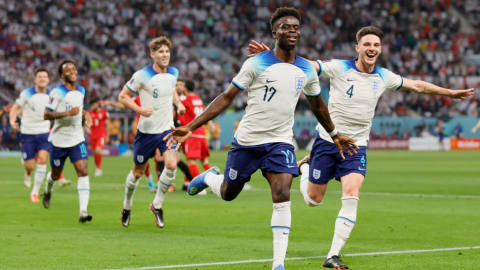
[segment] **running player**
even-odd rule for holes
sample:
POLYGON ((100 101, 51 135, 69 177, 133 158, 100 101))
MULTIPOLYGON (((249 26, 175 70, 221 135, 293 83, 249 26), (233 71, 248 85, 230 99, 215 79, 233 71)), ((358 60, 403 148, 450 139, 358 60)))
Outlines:
MULTIPOLYGON (((195 177, 199 175, 200 171, 197 165, 197 159, 200 161, 205 171, 211 168, 211 167, 207 158, 210 156, 209 150, 206 138, 205 127, 200 127, 192 133, 189 139, 182 144, 182 149, 186 156, 187 160, 187 165, 192 176, 195 177)), ((184 84, 186 91, 184 96, 179 96, 186 109, 186 113, 183 115, 178 117, 181 125, 185 126, 191 122, 204 111, 205 107, 201 98, 194 93, 195 86, 194 82, 188 79, 184 84)), ((183 186, 188 187, 189 182, 185 182, 183 186)))
POLYGON ((133 196, 139 181, 145 170, 148 159, 154 156, 157 147, 165 160, 165 168, 160 176, 159 184, 154 200, 149 208, 155 216, 155 223, 160 228, 164 228, 163 212, 162 205, 168 189, 174 180, 177 166, 177 153, 172 150, 168 150, 163 138, 172 131, 168 128, 173 125, 172 103, 178 107, 179 114, 183 114, 185 110, 175 90, 175 86, 178 75, 178 69, 169 66, 171 43, 167 38, 162 36, 151 41, 150 46, 150 55, 154 60, 154 64, 136 72, 124 87, 119 96, 119 100, 124 106, 133 110, 141 115, 134 144, 134 164, 133 169, 126 178, 126 183, 124 205, 122 215, 122 225, 126 227, 129 225, 133 196), (131 97, 134 93, 138 93, 141 100, 142 107, 138 106, 131 97))
POLYGON ((248 88, 248 96, 246 114, 241 121, 229 152, 226 164, 226 175, 221 175, 218 167, 213 167, 195 178, 191 183, 188 190, 188 195, 195 195, 207 187, 224 200, 229 201, 235 199, 254 172, 260 169, 271 186, 273 209, 271 227, 273 232, 274 258, 272 269, 283 270, 291 223, 290 198, 290 188, 294 176, 298 176, 292 139, 293 135, 294 113, 297 102, 302 91, 306 94, 314 114, 333 138, 341 154, 343 149, 355 152, 353 141, 337 132, 330 118, 326 104, 321 97, 319 81, 314 68, 307 60, 295 55, 295 48, 300 39, 300 14, 293 8, 277 8, 271 19, 272 34, 276 41, 275 49, 260 54, 245 61, 242 68, 226 91, 220 95, 194 120, 186 126, 173 129, 174 133, 167 135, 169 147, 173 147, 174 143, 183 143, 196 130, 231 106, 235 98, 248 88))
POLYGON ((79 222, 92 221, 92 215, 88 214, 87 209, 90 189, 88 171, 88 157, 82 125, 82 114, 85 118, 85 127, 90 128, 92 124, 92 120, 89 114, 83 109, 85 90, 82 86, 76 85, 78 74, 77 68, 72 60, 63 60, 58 67, 58 76, 63 79, 64 83, 51 91, 49 95, 49 99, 44 112, 44 119, 49 120, 55 120, 54 126, 50 134, 49 139, 51 146, 50 160, 51 170, 47 175, 47 182, 43 199, 43 204, 45 208, 50 208, 52 194, 55 181, 59 179, 62 172, 67 157, 69 157, 74 166, 78 176, 78 189, 80 209, 80 213, 79 222))
POLYGON ((11 110, 12 106, 13 105, 9 103, 2 107, 2 110, 0 110, 0 118, 1 118, 7 113, 11 110))
MULTIPOLYGON (((339 131, 356 140, 360 149, 358 154, 342 160, 338 155, 328 133, 321 125, 317 125, 318 132, 310 155, 299 162, 299 169, 302 176, 300 184, 300 190, 307 205, 314 207, 321 204, 329 181, 334 178, 342 183, 342 207, 336 220, 334 235, 331 248, 326 259, 323 264, 324 268, 348 269, 348 266, 342 263, 339 256, 340 251, 346 242, 356 222, 359 193, 365 177, 367 166, 366 150, 375 109, 378 100, 385 90, 408 90, 420 94, 440 95, 458 99, 464 99, 469 96, 473 95, 473 89, 463 90, 454 90, 442 88, 420 80, 411 80, 397 75, 386 69, 375 66, 377 59, 381 52, 381 43, 384 35, 381 30, 370 25, 358 31, 356 35, 357 41, 356 50, 359 58, 351 60, 311 61, 319 75, 331 79, 330 99, 328 107, 334 123, 339 131)), ((269 49, 265 44, 261 45, 255 42, 248 47, 252 52, 257 53, 269 49)))
POLYGON ((90 101, 91 110, 88 111, 91 117, 93 122, 90 133, 90 145, 93 152, 96 166, 94 177, 98 177, 103 175, 101 167, 102 163, 102 150, 104 149, 104 145, 108 142, 109 138, 108 129, 108 124, 109 116, 108 112, 100 107, 99 100, 98 98, 95 98, 90 101))

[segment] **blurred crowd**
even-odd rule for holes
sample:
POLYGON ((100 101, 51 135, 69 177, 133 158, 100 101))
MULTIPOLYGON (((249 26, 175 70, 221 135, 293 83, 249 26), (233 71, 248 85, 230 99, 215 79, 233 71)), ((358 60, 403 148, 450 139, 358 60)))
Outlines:
MULTIPOLYGON (((361 26, 374 25, 386 32, 379 64, 403 76, 428 77, 433 83, 451 88, 449 79, 453 76, 480 76, 480 69, 464 60, 470 55, 480 53, 479 11, 477 5, 471 5, 469 0, 388 1, 384 0, 337 1, 319 0, 259 0, 247 1, 213 0, 202 1, 198 0, 159 1, 149 0, 36 0, 14 1, 0 0, 0 85, 2 92, 9 92, 14 97, 31 84, 32 70, 39 65, 45 66, 52 71, 52 86, 59 83, 55 68, 59 61, 68 57, 77 61, 81 82, 91 96, 96 96, 102 99, 115 99, 125 82, 137 70, 152 63, 149 56, 148 43, 152 38, 163 35, 171 38, 173 45, 171 65, 177 67, 182 78, 195 80, 198 93, 207 104, 225 89, 240 68, 237 64, 219 60, 213 61, 192 52, 197 48, 217 47, 243 62, 248 52, 246 48, 251 39, 273 46, 269 22, 272 12, 279 6, 295 6, 302 15, 302 41, 297 51, 299 55, 311 59, 349 58, 355 56, 355 33, 361 26), (455 8, 473 28, 474 33, 463 33, 462 22, 447 12, 449 8, 455 8), (104 57, 101 61, 82 57, 80 53, 80 43, 104 57), (54 54, 51 48, 51 40, 58 48, 54 54)), ((446 98, 423 96, 400 91, 386 93, 379 102, 376 114, 383 116, 401 116, 415 114, 426 116, 450 117, 458 115, 477 115, 479 94, 465 102, 456 102, 446 98)), ((241 111, 245 108, 247 97, 245 93, 235 101, 234 110, 241 111)), ((298 108, 298 114, 308 113, 308 104, 302 95, 298 108)), ((323 81, 322 86, 328 89, 328 82, 323 81)), ((478 86, 464 84, 464 88, 478 86)))

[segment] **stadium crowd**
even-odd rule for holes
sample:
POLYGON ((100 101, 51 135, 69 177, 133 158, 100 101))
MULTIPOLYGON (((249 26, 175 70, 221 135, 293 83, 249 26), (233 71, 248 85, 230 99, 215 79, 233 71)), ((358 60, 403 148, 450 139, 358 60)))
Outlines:
MULTIPOLYGON (((361 25, 374 25, 381 28, 386 34, 382 46, 381 65, 403 76, 429 77, 433 83, 448 86, 452 76, 480 76, 480 69, 467 63, 465 59, 468 55, 480 53, 480 33, 478 29, 478 11, 470 5, 462 5, 463 1, 438 0, 426 1, 392 1, 377 0, 349 2, 345 1, 305 0, 287 1, 234 1, 222 0, 198 1, 194 0, 170 1, 132 0, 120 1, 90 0, 52 1, 31 0, 16 2, 0 0, 0 88, 14 98, 22 90, 31 84, 33 68, 42 65, 52 71, 52 86, 60 82, 54 68, 58 61, 67 57, 77 60, 82 84, 90 95, 106 99, 115 99, 126 80, 133 72, 151 63, 147 44, 152 37, 167 35, 173 42, 173 52, 171 65, 179 69, 181 78, 195 80, 198 93, 207 104, 226 88, 240 67, 235 63, 212 61, 192 53, 192 48, 215 46, 243 61, 249 53, 245 48, 252 38, 272 46, 269 21, 272 11, 279 6, 289 5, 297 7, 302 15, 302 40, 296 53, 309 59, 347 58, 354 55, 355 33, 361 25), (457 9, 476 32, 472 34, 462 33, 461 22, 446 11, 450 8, 457 9), (77 44, 82 44, 101 55, 103 60, 82 58, 77 44), (59 49, 54 54, 46 41, 55 41, 59 49)), ((458 115, 478 115, 478 90, 473 100, 454 102, 448 98, 422 96, 406 91, 385 93, 379 102, 375 115, 384 116, 402 116, 414 113, 423 116, 452 117, 458 115)), ((247 96, 245 94, 234 103, 236 112, 245 109, 247 96)), ((299 114, 309 113, 309 106, 303 96, 297 108, 299 114)), ((328 81, 322 81, 322 88, 328 88, 328 81)), ((478 85, 464 85, 465 88, 478 85)))

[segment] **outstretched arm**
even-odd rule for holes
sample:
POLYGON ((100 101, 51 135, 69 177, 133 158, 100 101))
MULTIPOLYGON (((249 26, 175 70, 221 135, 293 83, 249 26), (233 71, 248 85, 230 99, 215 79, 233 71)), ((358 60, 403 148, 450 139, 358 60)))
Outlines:
POLYGON ((2 109, 1 111, 0 109, 0 118, 2 118, 4 114, 8 113, 11 110, 9 109, 13 106, 10 104, 5 105, 2 109))
POLYGON ((472 88, 465 90, 455 90, 443 88, 427 82, 419 80, 411 80, 406 78, 402 78, 403 80, 403 86, 399 89, 412 91, 419 94, 439 95, 443 96, 447 96, 456 99, 463 99, 474 94, 474 89, 472 88))
POLYGON ((201 114, 186 126, 181 127, 177 128, 172 127, 173 133, 168 134, 164 139, 165 140, 169 139, 167 145, 170 149, 175 143, 178 143, 176 150, 178 150, 181 143, 188 139, 192 133, 194 131, 223 112, 230 107, 237 96, 243 92, 242 90, 237 87, 233 84, 230 84, 229 88, 225 92, 221 94, 213 101, 210 104, 201 114))

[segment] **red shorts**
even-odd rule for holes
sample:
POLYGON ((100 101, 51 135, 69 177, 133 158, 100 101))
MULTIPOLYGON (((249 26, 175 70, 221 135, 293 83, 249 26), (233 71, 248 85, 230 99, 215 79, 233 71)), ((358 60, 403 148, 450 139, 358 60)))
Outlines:
POLYGON ((206 138, 204 138, 190 137, 189 139, 182 144, 182 148, 185 154, 187 159, 204 159, 210 156, 209 149, 207 143, 206 138))
POLYGON ((104 149, 105 139, 105 137, 101 137, 95 138, 96 137, 91 137, 90 140, 90 145, 92 149, 93 150, 98 147, 101 147, 99 148, 104 149))

